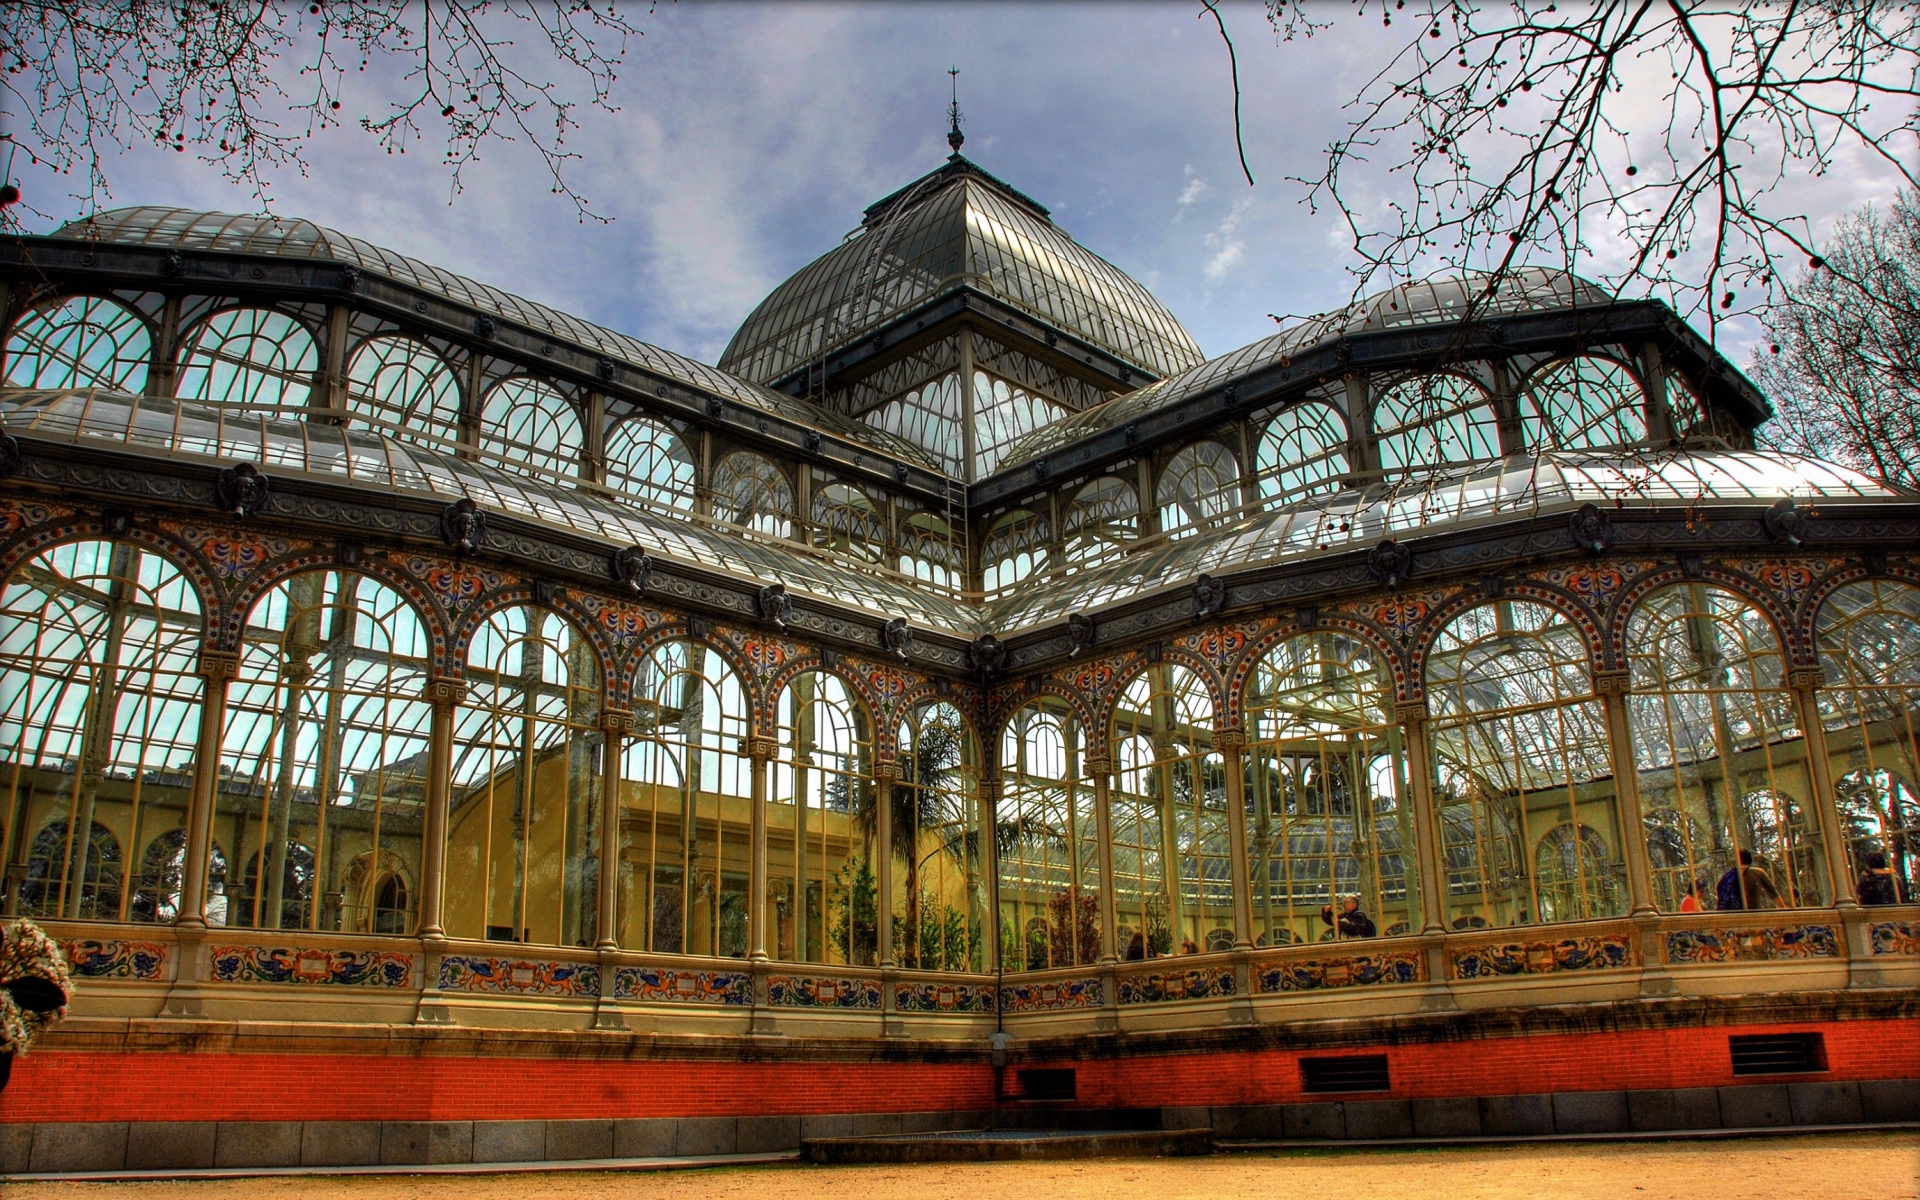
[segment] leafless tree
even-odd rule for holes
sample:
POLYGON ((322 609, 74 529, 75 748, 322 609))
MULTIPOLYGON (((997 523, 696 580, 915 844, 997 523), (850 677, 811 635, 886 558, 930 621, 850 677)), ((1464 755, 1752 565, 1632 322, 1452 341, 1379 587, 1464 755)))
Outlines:
MULTIPOLYGON (((400 0, 9 0, 0 13, 0 133, 9 187, 17 187, 19 158, 72 178, 71 196, 91 209, 111 193, 106 166, 115 154, 142 142, 197 155, 268 203, 273 175, 284 168, 306 173, 312 136, 351 120, 394 155, 444 138, 444 160, 457 194, 464 170, 492 140, 524 140, 541 156, 553 189, 589 218, 588 200, 567 181, 567 167, 580 156, 566 145, 582 101, 605 110, 630 37, 640 33, 609 0, 400 0)), ((19 204, 0 209, 0 227, 18 227, 19 204)))
POLYGON ((1394 34, 1396 50, 1351 98, 1349 129, 1327 148, 1321 173, 1297 177, 1312 204, 1334 206, 1350 228, 1363 288, 1441 268, 1499 270, 1524 263, 1565 266, 1618 292, 1662 294, 1689 317, 1705 314, 1710 332, 1727 316, 1762 311, 1791 293, 1793 271, 1817 255, 1806 198, 1810 180, 1871 169, 1920 187, 1920 4, 1873 0, 1355 0, 1347 13, 1309 0, 1268 0, 1267 16, 1283 48, 1297 53, 1308 39, 1345 20, 1379 21, 1394 34))
POLYGON ((1803 270, 1790 299, 1771 313, 1772 344, 1755 354, 1751 369, 1779 412, 1763 433, 1777 447, 1849 465, 1908 488, 1920 488, 1920 192, 1901 194, 1887 213, 1869 206, 1838 225, 1822 250, 1826 266, 1803 270))

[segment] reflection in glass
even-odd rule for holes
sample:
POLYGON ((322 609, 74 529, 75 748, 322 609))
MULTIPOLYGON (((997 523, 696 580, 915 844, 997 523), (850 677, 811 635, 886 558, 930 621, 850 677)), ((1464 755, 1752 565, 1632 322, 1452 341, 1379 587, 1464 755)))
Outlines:
POLYGON ((1405 379, 1380 395, 1375 402, 1373 418, 1379 468, 1389 473, 1500 457, 1497 417, 1487 392, 1476 382, 1452 373, 1434 372, 1405 379))
POLYGON ((481 406, 481 440, 483 448, 493 453, 492 465, 518 473, 575 476, 584 440, 579 418, 572 404, 551 384, 527 376, 503 380, 488 390, 481 406))
POLYGON ((355 350, 347 366, 347 408, 374 419, 380 433, 441 448, 460 437, 460 390, 455 373, 447 362, 423 343, 402 336, 384 335, 366 339, 355 350))
POLYGON ((1920 903, 1920 718, 1920 590, 1906 583, 1877 578, 1843 585, 1825 601, 1815 620, 1825 682, 1818 694, 1842 828, 1853 876, 1840 894, 1884 900, 1889 891, 1901 903, 1920 903), (1883 882, 1872 877, 1877 871, 1887 872, 1883 882), (1876 854, 1882 866, 1870 865, 1876 854))
POLYGON ((635 416, 616 423, 607 436, 605 452, 607 486, 659 506, 687 510, 694 508, 696 468, 683 437, 661 420, 635 416))
POLYGON ((1571 450, 1624 446, 1646 440, 1645 395, 1639 383, 1625 367, 1610 359, 1583 355, 1549 364, 1530 375, 1521 402, 1522 438, 1529 448, 1571 450))
POLYGON ((784 689, 778 703, 779 739, 767 814, 768 908, 768 954, 777 960, 873 966, 877 963, 880 908, 874 850, 878 815, 872 767, 872 731, 866 713, 842 679, 828 672, 803 672, 784 689))
POLYGON ((993 833, 999 872, 1001 963, 1008 972, 1094 963, 1101 954, 1098 836, 1094 791, 1084 765, 1086 733, 1071 707, 1055 698, 1042 698, 1020 709, 1003 729, 1000 754, 1002 792, 993 833))
POLYGON ((916 704, 903 718, 897 732, 899 776, 891 790, 893 893, 886 906, 893 924, 894 959, 902 968, 953 971, 985 970, 988 892, 985 871, 984 824, 978 798, 979 754, 976 740, 957 709, 945 700, 916 704))
POLYGON ((1339 478, 1348 471, 1345 422, 1332 406, 1317 402, 1301 403, 1276 415, 1264 426, 1255 453, 1255 467, 1261 499, 1273 501, 1291 500, 1336 489, 1339 478))
POLYGON ((714 467, 710 486, 713 517, 724 522, 746 526, 770 537, 784 539, 790 537, 794 503, 792 487, 784 473, 769 459, 749 451, 737 451, 722 458, 714 467))

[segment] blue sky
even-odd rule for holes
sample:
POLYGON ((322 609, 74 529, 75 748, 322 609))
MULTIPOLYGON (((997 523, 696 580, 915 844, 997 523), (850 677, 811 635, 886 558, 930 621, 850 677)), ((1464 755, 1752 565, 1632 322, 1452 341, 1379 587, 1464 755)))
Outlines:
MULTIPOLYGON (((1328 214, 1312 215, 1287 175, 1311 173, 1344 119, 1339 104, 1375 69, 1387 44, 1372 23, 1348 21, 1309 43, 1278 46, 1258 4, 1223 6, 1240 52, 1248 155, 1259 186, 1247 187, 1235 155, 1226 49, 1198 4, 900 5, 685 3, 627 14, 647 35, 633 44, 614 97, 619 113, 585 112, 572 180, 612 222, 580 224, 523 146, 493 146, 449 205, 447 178, 432 152, 391 158, 355 129, 328 131, 311 146, 309 177, 284 172, 274 183, 275 212, 304 216, 711 362, 752 307, 782 279, 837 243, 869 203, 943 161, 948 65, 959 65, 968 156, 1048 206, 1062 228, 1148 285, 1214 356, 1272 332, 1270 313, 1312 313, 1345 303, 1353 286, 1344 229, 1328 214)), ((251 195, 190 158, 139 148, 109 165, 115 204, 162 203, 240 212, 260 207, 251 195)), ((1893 190, 1880 173, 1861 171, 1810 186, 1804 202, 1819 223, 1893 190)), ((25 180, 40 208, 65 213, 48 182, 25 180)))

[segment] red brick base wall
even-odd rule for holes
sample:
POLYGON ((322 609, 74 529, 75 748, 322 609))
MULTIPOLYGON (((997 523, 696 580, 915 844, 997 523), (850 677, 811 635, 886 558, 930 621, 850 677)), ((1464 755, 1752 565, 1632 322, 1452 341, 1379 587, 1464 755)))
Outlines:
MULTIPOLYGON (((622 1060, 588 1058, 90 1051, 46 1049, 19 1060, 0 1100, 0 1123, 132 1121, 383 1121, 629 1118, 980 1110, 994 1107, 994 1071, 984 1062, 870 1062, 622 1060)), ((1728 1034, 1818 1031, 1824 1036, 1828 1070, 1817 1079, 1844 1081, 1920 1076, 1920 1019, 1865 1020, 1552 1034, 1375 1046, 1344 1045, 1327 1053, 1387 1053, 1394 1099, 1708 1087, 1767 1081, 1732 1075, 1728 1034)), ((1080 1107, 1137 1108, 1287 1104, 1307 1100, 1297 1060, 1313 1050, 1260 1050, 1128 1055, 1111 1050, 1080 1060, 1019 1059, 1015 1066, 1075 1066, 1080 1107)))

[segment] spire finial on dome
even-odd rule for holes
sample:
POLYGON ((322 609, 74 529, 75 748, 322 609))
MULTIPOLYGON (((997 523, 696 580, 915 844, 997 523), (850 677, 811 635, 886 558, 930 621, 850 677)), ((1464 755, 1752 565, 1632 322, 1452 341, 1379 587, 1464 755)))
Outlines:
POLYGON ((949 109, 950 127, 947 136, 948 144, 956 158, 965 139, 960 127, 961 114, 957 100, 957 85, 958 67, 950 67, 949 73, 952 89, 952 98, 949 109))

